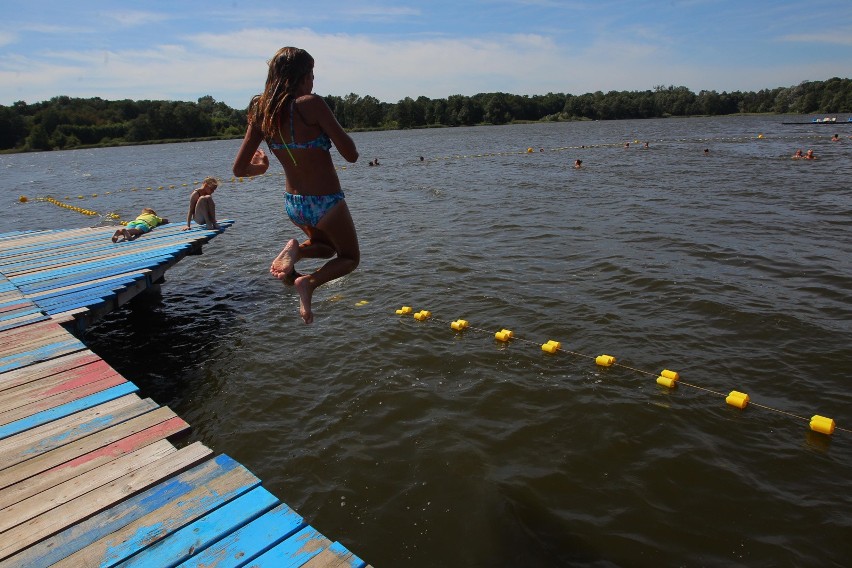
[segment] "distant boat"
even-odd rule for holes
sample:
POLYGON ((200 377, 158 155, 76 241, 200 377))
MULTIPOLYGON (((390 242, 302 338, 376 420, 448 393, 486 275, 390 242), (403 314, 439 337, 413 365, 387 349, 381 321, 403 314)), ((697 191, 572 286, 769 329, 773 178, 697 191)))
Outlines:
POLYGON ((837 117, 833 117, 815 118, 808 122, 782 122, 782 124, 787 125, 827 125, 852 124, 852 115, 846 121, 842 121, 842 120, 838 122, 837 117))

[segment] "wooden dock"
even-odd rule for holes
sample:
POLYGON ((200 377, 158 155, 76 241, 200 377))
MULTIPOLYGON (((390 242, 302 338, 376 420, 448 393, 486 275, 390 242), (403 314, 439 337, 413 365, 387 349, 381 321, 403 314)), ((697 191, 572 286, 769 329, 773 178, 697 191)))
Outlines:
POLYGON ((160 227, 132 242, 111 243, 112 227, 0 234, 0 568, 52 566, 313 567, 365 567, 365 563, 338 542, 333 542, 307 524, 303 518, 263 488, 258 477, 226 455, 217 455, 199 442, 176 448, 168 439, 186 431, 190 426, 166 407, 138 396, 136 388, 72 335, 140 293, 158 285, 165 271, 185 256, 200 253, 201 246, 220 232, 198 229, 182 232, 180 223, 160 227))

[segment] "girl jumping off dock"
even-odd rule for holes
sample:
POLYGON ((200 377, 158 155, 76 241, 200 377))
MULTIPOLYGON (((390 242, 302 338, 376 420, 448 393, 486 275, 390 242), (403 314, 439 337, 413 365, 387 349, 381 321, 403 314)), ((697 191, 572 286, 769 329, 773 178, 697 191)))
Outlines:
POLYGON ((263 175, 269 167, 269 159, 259 146, 263 140, 282 165, 286 178, 284 198, 285 209, 290 220, 309 237, 301 243, 291 238, 271 264, 270 273, 285 282, 294 284, 300 299, 300 315, 306 324, 313 323, 312 294, 317 287, 352 272, 359 264, 360 254, 356 231, 330 153, 332 143, 347 162, 356 162, 359 156, 354 142, 341 126, 323 99, 312 93, 314 60, 305 50, 283 46, 270 61, 264 92, 252 98, 248 110, 248 128, 233 165, 233 174, 240 177, 263 175), (294 265, 302 258, 331 259, 311 274, 298 274, 294 265))

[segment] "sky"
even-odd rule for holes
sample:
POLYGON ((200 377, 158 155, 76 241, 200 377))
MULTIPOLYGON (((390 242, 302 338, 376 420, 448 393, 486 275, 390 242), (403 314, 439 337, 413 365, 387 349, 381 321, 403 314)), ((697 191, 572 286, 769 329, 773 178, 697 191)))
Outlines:
POLYGON ((262 91, 269 58, 283 45, 305 48, 315 59, 315 93, 345 97, 351 93, 394 103, 406 97, 442 98, 492 92, 526 95, 650 90, 657 86, 684 86, 693 91, 755 91, 838 77, 852 78, 852 0, 587 0, 325 1, 155 0, 131 2, 87 0, 1 0, 0 5, 0 106, 22 101, 32 104, 62 95, 85 98, 194 101, 208 95, 235 108, 245 108, 252 96, 262 91))

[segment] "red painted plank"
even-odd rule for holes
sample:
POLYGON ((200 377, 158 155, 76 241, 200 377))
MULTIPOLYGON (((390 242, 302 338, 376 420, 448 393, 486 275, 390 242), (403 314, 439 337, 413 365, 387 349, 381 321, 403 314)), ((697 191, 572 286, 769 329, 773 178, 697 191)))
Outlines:
POLYGON ((0 391, 11 388, 70 370, 99 361, 106 365, 97 355, 90 351, 84 350, 68 354, 46 361, 41 362, 22 368, 0 373, 0 391))
POLYGON ((93 461, 103 461, 103 458, 114 458, 126 453, 130 453, 157 440, 163 439, 189 428, 189 424, 179 417, 177 416, 103 447, 52 468, 47 472, 59 471, 70 468, 72 469, 93 461))
POLYGON ((132 453, 146 446, 175 435, 188 429, 189 425, 179 417, 175 417, 110 444, 48 469, 40 474, 23 480, 0 491, 0 508, 4 508, 92 470, 123 455, 132 453))
POLYGON ((118 376, 118 373, 103 361, 98 361, 89 365, 79 367, 14 388, 5 390, 0 401, 0 416, 4 412, 68 391, 78 388, 90 383, 106 379, 112 376, 118 376))

